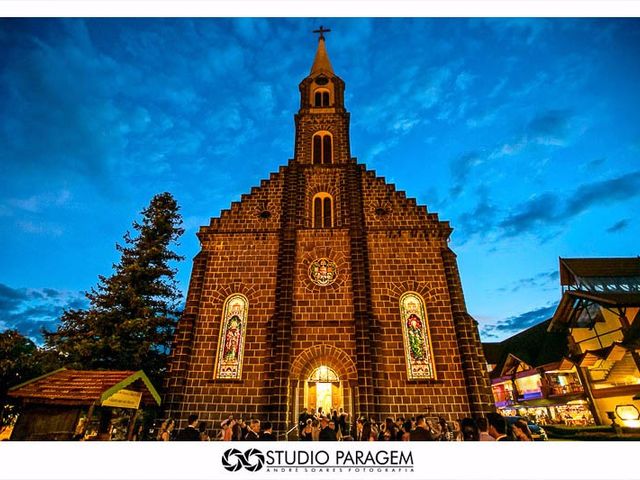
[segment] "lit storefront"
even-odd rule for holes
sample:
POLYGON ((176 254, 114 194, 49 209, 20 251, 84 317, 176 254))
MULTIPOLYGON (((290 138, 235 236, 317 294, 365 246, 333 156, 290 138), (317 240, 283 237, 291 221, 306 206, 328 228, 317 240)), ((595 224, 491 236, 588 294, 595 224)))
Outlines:
POLYGON ((506 416, 525 416, 542 425, 556 424, 573 425, 593 425, 595 420, 583 386, 574 363, 567 359, 568 349, 565 335, 546 332, 551 320, 548 320, 500 343, 487 345, 485 351, 489 363, 493 363, 496 367, 489 373, 492 380, 492 390, 497 411, 506 416))
POLYGON ((551 373, 545 372, 544 375, 536 374, 492 385, 497 411, 506 416, 526 416, 541 425, 557 424, 572 425, 594 425, 595 421, 584 394, 584 390, 580 384, 575 372, 559 372, 555 371, 551 373), (561 385, 556 384, 545 388, 545 377, 561 378, 568 383, 561 385), (509 392, 510 400, 500 402, 500 392, 509 392), (520 392, 518 396, 513 392, 520 392))
POLYGON ((593 404, 596 423, 607 425, 615 423, 623 427, 640 428, 640 399, 640 303, 640 258, 614 258, 610 259, 560 259, 560 279, 564 291, 562 299, 551 321, 549 332, 567 332, 571 346, 568 359, 574 363, 577 374, 586 386, 587 399, 593 404))

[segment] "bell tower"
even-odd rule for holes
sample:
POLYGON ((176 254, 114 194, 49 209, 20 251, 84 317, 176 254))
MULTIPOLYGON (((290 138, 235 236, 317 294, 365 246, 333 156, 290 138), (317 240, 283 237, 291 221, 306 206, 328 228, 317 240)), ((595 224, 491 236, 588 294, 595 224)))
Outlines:
POLYGON ((202 249, 195 258, 185 310, 176 330, 164 401, 168 415, 182 420, 197 412, 202 420, 220 422, 230 414, 271 421, 280 438, 294 438, 301 408, 343 409, 355 416, 441 415, 449 419, 489 412, 493 404, 475 320, 467 313, 455 255, 448 246, 451 226, 351 156, 349 136, 350 115, 344 105, 345 82, 335 74, 326 48, 325 29, 320 26, 316 53, 309 73, 299 84, 300 106, 295 115, 295 141, 293 158, 198 231, 202 249), (239 302, 243 307, 229 309, 239 302))
POLYGON ((299 84, 300 96, 300 108, 295 117, 296 130, 295 153, 295 161, 299 163, 322 165, 348 163, 350 159, 349 136, 349 115, 344 106, 344 96, 345 84, 343 80, 334 73, 326 48, 324 33, 331 31, 322 27, 313 33, 320 33, 316 54, 309 75, 299 84))

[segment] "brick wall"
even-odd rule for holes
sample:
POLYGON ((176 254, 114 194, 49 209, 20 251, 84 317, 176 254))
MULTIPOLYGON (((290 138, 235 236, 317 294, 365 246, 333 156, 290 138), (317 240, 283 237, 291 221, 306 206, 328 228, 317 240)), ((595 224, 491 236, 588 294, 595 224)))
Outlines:
MULTIPOLYGON (((203 251, 195 258, 186 307, 176 333, 165 396, 167 415, 183 420, 194 411, 204 420, 218 422, 231 413, 272 420, 276 431, 283 432, 294 423, 298 410, 304 406, 304 383, 313 369, 322 364, 332 367, 341 378, 345 404, 356 413, 379 416, 426 413, 452 419, 485 412, 491 409, 491 396, 476 324, 466 311, 456 260, 447 243, 452 228, 422 206, 349 156, 349 115, 340 103, 330 112, 314 113, 307 102, 309 79, 300 84, 303 100, 296 121, 295 158, 275 173, 198 232, 203 251), (408 381, 398 299, 409 290, 424 297, 436 374, 436 379, 408 381), (235 292, 245 295, 249 301, 248 322, 242 380, 222 382, 213 378, 224 300, 235 292), (311 202, 317 192, 329 192, 334 198, 334 228, 311 229, 311 202), (334 165, 311 165, 311 138, 317 130, 329 130, 334 138, 334 165), (334 283, 322 288, 309 280, 309 264, 317 258, 329 258, 337 264, 338 276, 334 283)), ((342 103, 344 84, 335 77, 336 99, 342 103)))

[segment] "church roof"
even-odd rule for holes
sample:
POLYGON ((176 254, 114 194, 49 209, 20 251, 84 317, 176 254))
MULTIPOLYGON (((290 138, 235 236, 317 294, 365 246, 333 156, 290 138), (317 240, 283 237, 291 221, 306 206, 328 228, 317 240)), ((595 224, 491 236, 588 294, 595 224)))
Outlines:
POLYGON ((311 68, 310 75, 322 72, 334 74, 333 69, 326 50, 325 39, 322 37, 320 37, 316 53, 313 64, 311 68))

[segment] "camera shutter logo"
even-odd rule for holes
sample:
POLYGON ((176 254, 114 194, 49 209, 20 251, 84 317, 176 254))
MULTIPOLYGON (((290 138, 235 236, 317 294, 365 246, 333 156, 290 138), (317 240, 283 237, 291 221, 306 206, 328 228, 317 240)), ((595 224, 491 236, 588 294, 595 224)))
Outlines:
POLYGON ((261 469, 265 461, 263 453, 257 449, 251 448, 243 453, 239 450, 234 448, 225 451, 222 457, 222 463, 225 469, 229 471, 238 471, 243 467, 250 471, 256 471, 261 469))

